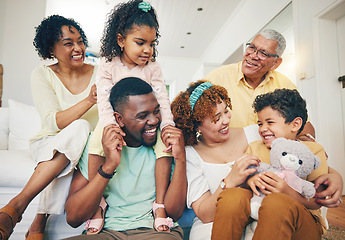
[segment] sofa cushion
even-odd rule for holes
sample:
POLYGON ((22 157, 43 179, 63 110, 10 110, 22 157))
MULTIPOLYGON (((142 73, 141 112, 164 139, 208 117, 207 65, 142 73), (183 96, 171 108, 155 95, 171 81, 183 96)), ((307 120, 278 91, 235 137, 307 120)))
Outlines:
POLYGON ((9 109, 7 108, 1 107, 0 110, 0 150, 4 150, 8 149, 8 143, 9 125, 9 109))
POLYGON ((36 165, 35 161, 31 158, 31 154, 29 150, 0 150, 0 186, 5 187, 24 187, 27 182, 31 176, 33 172, 36 165))
POLYGON ((10 99, 8 100, 9 106, 9 137, 8 148, 9 150, 24 149, 29 149, 29 139, 35 135, 41 128, 41 122, 40 117, 38 112, 34 106, 30 106, 10 99))

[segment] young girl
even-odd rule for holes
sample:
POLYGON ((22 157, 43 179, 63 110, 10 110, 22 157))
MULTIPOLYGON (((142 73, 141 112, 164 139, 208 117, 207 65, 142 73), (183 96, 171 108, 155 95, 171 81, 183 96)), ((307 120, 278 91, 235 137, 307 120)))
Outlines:
MULTIPOLYGON (((94 163, 98 161, 96 165, 102 171, 103 158, 98 156, 104 156, 100 138, 102 129, 111 124, 118 126, 113 116, 113 110, 109 101, 109 94, 112 87, 121 79, 132 76, 140 78, 148 82, 152 87, 159 103, 162 117, 161 128, 163 135, 165 126, 174 124, 170 108, 170 103, 163 79, 160 67, 155 61, 157 53, 156 49, 157 39, 160 37, 158 29, 159 27, 155 11, 148 3, 141 0, 134 0, 117 5, 110 16, 105 28, 103 36, 101 40, 101 62, 99 67, 97 83, 97 90, 99 115, 100 121, 91 140, 89 148, 90 157, 89 164, 89 177, 90 179, 98 173, 94 163)), ((155 219, 154 226, 157 231, 168 231, 172 224, 172 220, 166 217, 163 202, 165 193, 169 182, 171 170, 171 158, 160 158, 156 163, 155 178, 156 176, 156 200, 153 204, 153 212, 155 219)), ((106 203, 102 199, 99 209, 93 217, 94 221, 88 222, 86 228, 89 234, 97 233, 101 230, 104 220, 104 215, 106 203)))

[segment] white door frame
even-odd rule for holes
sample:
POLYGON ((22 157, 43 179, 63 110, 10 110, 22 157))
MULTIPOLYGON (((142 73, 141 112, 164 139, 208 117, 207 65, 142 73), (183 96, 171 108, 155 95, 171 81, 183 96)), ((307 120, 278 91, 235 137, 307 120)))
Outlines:
MULTIPOLYGON (((328 164, 337 170, 345 169, 345 139, 343 125, 343 120, 341 101, 341 90, 340 92, 341 83, 337 82, 340 73, 338 56, 336 20, 345 15, 345 0, 337 0, 314 18, 314 32, 315 69, 316 91, 318 111, 317 111, 319 123, 317 131, 318 138, 328 154, 329 157, 328 164)), ((344 182, 345 180, 344 172, 342 175, 344 182)), ((344 188, 343 195, 345 190, 344 188)))

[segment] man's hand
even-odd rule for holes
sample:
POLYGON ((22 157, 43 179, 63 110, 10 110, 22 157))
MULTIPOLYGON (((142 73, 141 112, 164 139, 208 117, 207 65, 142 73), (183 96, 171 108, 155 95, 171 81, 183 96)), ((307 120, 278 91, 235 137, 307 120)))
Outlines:
POLYGON ((122 148, 125 144, 123 143, 125 143, 122 136, 119 131, 119 129, 122 131, 118 126, 114 125, 110 125, 106 127, 105 127, 103 131, 102 142, 106 160, 104 166, 104 171, 109 172, 113 172, 117 168, 120 163, 121 159, 121 152, 122 148))
POLYGON ((169 146, 168 149, 171 147, 172 154, 176 161, 180 160, 178 159, 186 161, 185 160, 185 151, 184 140, 183 135, 181 130, 175 127, 169 125, 165 127, 164 128, 162 132, 162 139, 163 143, 167 146, 169 146))
POLYGON ((319 204, 326 207, 330 208, 334 208, 339 206, 340 202, 339 200, 342 196, 343 182, 341 175, 333 169, 329 167, 329 173, 320 176, 315 180, 314 185, 315 189, 316 189, 322 184, 326 186, 327 188, 323 191, 315 195, 316 199, 315 201, 319 204))

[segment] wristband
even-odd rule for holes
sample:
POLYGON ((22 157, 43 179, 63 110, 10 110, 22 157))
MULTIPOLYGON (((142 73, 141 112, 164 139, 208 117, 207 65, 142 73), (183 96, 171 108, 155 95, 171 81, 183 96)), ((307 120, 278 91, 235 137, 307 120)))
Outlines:
POLYGON ((98 173, 103 177, 107 179, 110 179, 115 175, 116 171, 116 170, 111 174, 106 173, 102 170, 102 166, 104 165, 101 165, 98 170, 98 173))

